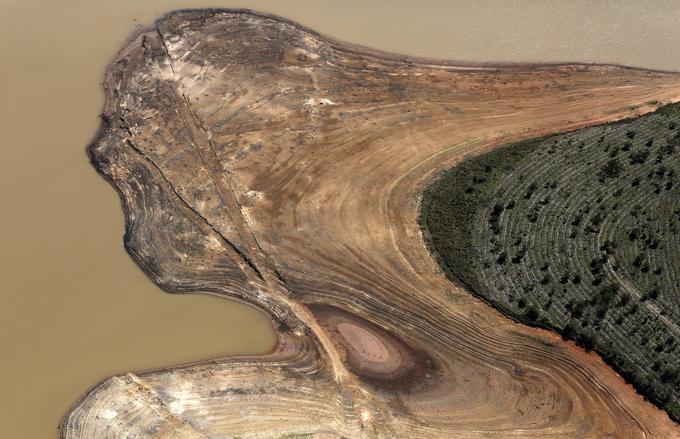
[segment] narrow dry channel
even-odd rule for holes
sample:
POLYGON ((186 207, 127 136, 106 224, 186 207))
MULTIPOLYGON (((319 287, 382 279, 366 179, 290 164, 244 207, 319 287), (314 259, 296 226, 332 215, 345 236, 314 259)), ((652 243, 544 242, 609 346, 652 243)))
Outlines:
POLYGON ((541 8, 534 2, 510 1, 487 7, 441 2, 384 6, 388 2, 320 4, 312 1, 280 2, 120 1, 115 3, 69 0, 59 2, 2 0, 0 18, 0 40, 2 101, 0 108, 0 198, 3 208, 0 218, 0 266, 0 342, 4 348, 0 372, 0 436, 15 438, 56 438, 58 420, 80 395, 105 376, 233 354, 254 354, 268 351, 276 340, 265 316, 249 306, 205 296, 173 296, 161 293, 132 262, 122 248, 123 217, 116 194, 88 165, 84 148, 95 131, 102 102, 101 80, 106 64, 136 26, 151 23, 155 16, 169 9, 207 6, 248 7, 286 16, 341 39, 392 51, 432 57, 474 60, 566 60, 623 62, 655 68, 680 69, 680 54, 676 49, 680 38, 680 7, 672 2, 658 2, 642 14, 633 1, 587 9, 585 3, 541 8))

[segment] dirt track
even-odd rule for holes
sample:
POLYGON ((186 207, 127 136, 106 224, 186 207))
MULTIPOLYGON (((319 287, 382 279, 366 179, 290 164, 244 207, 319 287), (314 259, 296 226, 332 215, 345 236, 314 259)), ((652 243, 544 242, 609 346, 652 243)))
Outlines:
POLYGON ((680 75, 619 67, 590 65, 478 66, 400 58, 340 44, 286 21, 250 13, 219 11, 185 11, 171 14, 132 40, 109 69, 105 82, 107 96, 102 129, 90 149, 93 163, 121 194, 127 219, 126 246, 137 263, 159 285, 171 292, 203 291, 233 296, 260 306, 271 315, 281 334, 277 351, 263 358, 225 359, 166 370, 112 378, 92 389, 63 421, 63 438, 122 437, 125 431, 144 437, 267 437, 311 433, 318 437, 680 437, 680 429, 599 360, 548 332, 517 325, 447 281, 425 248, 416 219, 420 192, 428 181, 465 157, 511 141, 633 115, 654 109, 653 103, 680 100, 680 75), (352 367, 352 336, 331 329, 344 321, 383 339, 382 347, 373 340, 361 346, 379 345, 380 352, 358 355, 360 367, 352 367), (411 372, 400 376, 362 360, 386 352, 411 372))

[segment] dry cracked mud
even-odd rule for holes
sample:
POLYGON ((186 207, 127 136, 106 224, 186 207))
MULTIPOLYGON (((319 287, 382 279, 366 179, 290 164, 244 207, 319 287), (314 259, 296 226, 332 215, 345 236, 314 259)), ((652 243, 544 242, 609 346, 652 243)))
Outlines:
POLYGON ((368 437, 667 438, 680 436, 678 426, 634 391, 595 354, 587 353, 549 332, 516 324, 447 280, 425 247, 417 221, 420 192, 438 173, 475 154, 508 142, 640 114, 680 98, 680 75, 611 65, 513 65, 469 64, 400 57, 338 42, 283 19, 241 10, 174 11, 133 36, 108 69, 105 79, 106 100, 100 131, 88 150, 93 164, 120 194, 126 217, 125 247, 140 267, 164 290, 175 293, 211 293, 248 302, 267 312, 277 329, 280 341, 273 352, 261 357, 229 358, 110 378, 98 384, 68 413, 60 427, 62 438, 127 437, 368 437))

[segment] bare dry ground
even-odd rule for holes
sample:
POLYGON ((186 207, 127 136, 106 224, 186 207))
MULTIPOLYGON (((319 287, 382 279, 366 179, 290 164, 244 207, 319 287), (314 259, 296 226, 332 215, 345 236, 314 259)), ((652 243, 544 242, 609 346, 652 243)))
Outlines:
POLYGON ((127 219, 126 247, 137 263, 158 285, 171 292, 210 292, 254 303, 270 315, 281 335, 277 349, 266 357, 224 359, 108 379, 84 396, 64 420, 60 430, 63 438, 126 437, 368 437, 667 438, 680 436, 680 431, 663 412, 650 405, 595 355, 586 353, 549 332, 516 324, 446 280, 426 249, 417 222, 419 195, 427 182, 462 159, 507 142, 634 115, 654 109, 652 103, 680 100, 680 75, 605 65, 469 65, 396 57, 336 42, 282 19, 243 11, 208 10, 173 12, 133 38, 108 69, 105 82, 107 97, 101 131, 89 149, 93 163, 120 193, 127 219))

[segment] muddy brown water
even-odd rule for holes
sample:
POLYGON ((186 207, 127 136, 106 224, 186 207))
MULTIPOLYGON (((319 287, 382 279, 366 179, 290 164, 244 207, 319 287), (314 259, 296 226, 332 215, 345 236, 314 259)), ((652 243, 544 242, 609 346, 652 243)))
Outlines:
POLYGON ((84 149, 96 129, 103 96, 100 85, 106 65, 136 26, 150 24, 156 16, 171 9, 206 6, 246 7, 285 16, 340 39, 398 53, 462 60, 547 61, 575 60, 625 63, 660 69, 680 69, 680 2, 647 2, 642 8, 637 1, 570 2, 502 1, 493 3, 438 1, 425 2, 357 1, 329 2, 304 1, 216 2, 161 0, 133 1, 51 0, 0 0, 0 206, 0 299, 0 342, 3 350, 0 365, 0 438, 55 438, 59 421, 72 404, 96 382, 112 374, 155 368, 231 354, 256 354, 270 350, 276 338, 265 315, 246 305, 206 296, 174 296, 162 293, 136 267, 122 248, 123 218, 116 193, 89 166, 84 149))

